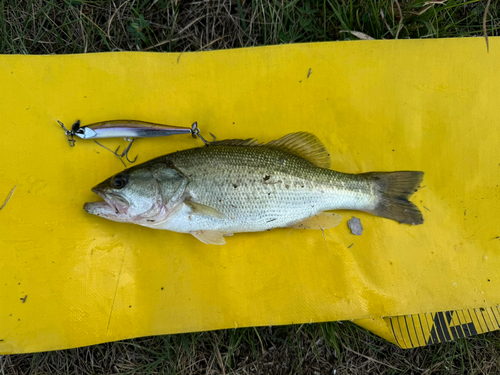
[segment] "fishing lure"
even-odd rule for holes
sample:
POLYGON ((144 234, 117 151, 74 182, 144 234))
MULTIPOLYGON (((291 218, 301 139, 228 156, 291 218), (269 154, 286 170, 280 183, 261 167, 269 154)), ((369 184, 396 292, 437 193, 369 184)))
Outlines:
POLYGON ((79 119, 72 125, 71 130, 67 129, 61 121, 57 120, 65 132, 71 147, 75 146, 75 141, 74 136, 84 139, 117 138, 142 138, 168 136, 178 134, 192 134, 195 138, 199 132, 196 121, 190 128, 184 127, 179 127, 148 122, 129 120, 118 120, 99 122, 91 124, 82 127, 79 119))
MULTIPOLYGON (((136 137, 137 138, 144 138, 168 136, 178 134, 191 134, 194 138, 199 137, 207 146, 211 143, 203 138, 198 127, 197 122, 192 123, 191 128, 165 125, 149 122, 130 120, 116 120, 93 123, 82 127, 79 119, 72 125, 71 129, 67 129, 61 121, 56 120, 65 132, 70 146, 74 147, 76 141, 74 137, 76 136, 82 139, 93 139, 96 143, 102 147, 107 148, 99 143, 96 139, 107 138, 123 138, 130 143, 120 155, 117 148, 116 152, 110 151, 120 158, 124 157, 131 163, 135 162, 138 156, 133 160, 128 159, 128 153, 136 137)), ((216 137, 210 132, 215 141, 216 137)))

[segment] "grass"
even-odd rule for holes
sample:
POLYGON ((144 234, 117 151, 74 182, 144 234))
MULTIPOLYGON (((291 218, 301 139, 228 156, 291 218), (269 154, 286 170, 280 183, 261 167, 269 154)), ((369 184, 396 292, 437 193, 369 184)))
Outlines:
MULTIPOLYGON (((359 32, 376 39, 483 36, 482 24, 486 1, 472 0, 455 0, 428 2, 421 0, 343 0, 196 0, 190 1, 170 0, 44 0, 3 0, 0 4, 0 53, 43 54, 59 54, 130 50, 177 52, 243 47, 274 44, 356 39, 350 31, 359 32)), ((492 0, 487 17, 487 29, 490 36, 498 34, 498 0, 492 0)))
POLYGON ((368 373, 385 374, 426 374, 435 373, 458 374, 498 374, 500 366, 500 339, 497 332, 433 346, 404 351, 347 321, 327 323, 271 327, 249 328, 142 338, 63 351, 32 354, 3 356, 3 370, 5 374, 196 374, 333 374, 364 374, 368 373))
MULTIPOLYGON (((483 18, 487 1, 471 0, 449 0, 429 3, 423 0, 227 0, 170 1, 166 0, 44 0, 2 0, 0 4, 0 54, 59 54, 101 52, 122 50, 176 52, 232 48, 285 43, 296 43, 364 38, 387 39, 483 36, 483 18)), ((274 327, 249 328, 142 338, 63 351, 0 357, 0 374, 194 374, 198 373, 215 374, 332 374, 363 374, 367 373, 388 374, 440 373, 453 374, 496 374, 500 372, 500 335, 498 331, 467 339, 411 350, 402 350, 349 322, 328 323, 274 327)), ((492 0, 485 22, 489 36, 498 35, 499 25, 498 0, 492 0)))

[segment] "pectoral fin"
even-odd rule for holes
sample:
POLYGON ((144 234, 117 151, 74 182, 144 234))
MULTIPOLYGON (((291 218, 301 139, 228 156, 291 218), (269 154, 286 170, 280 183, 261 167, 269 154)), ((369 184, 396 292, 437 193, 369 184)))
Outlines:
POLYGON ((342 219, 342 216, 334 213, 328 212, 323 212, 296 223, 287 226, 291 228, 302 229, 316 229, 318 230, 329 229, 339 225, 342 219))
POLYGON ((231 236, 234 234, 230 233, 226 233, 217 231, 203 230, 198 231, 190 232, 193 236, 202 242, 206 244, 223 245, 226 243, 224 237, 225 236, 231 236))
POLYGON ((190 207, 191 211, 192 209, 192 214, 212 217, 219 218, 225 218, 226 216, 225 214, 209 206, 194 202, 189 200, 185 200, 184 203, 185 204, 190 207))

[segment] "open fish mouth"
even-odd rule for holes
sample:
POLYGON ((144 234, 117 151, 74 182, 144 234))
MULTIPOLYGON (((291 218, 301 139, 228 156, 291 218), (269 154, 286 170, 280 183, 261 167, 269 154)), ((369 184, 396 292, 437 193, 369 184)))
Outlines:
POLYGON ((84 208, 85 211, 92 214, 103 215, 121 215, 126 214, 128 209, 129 205, 128 201, 121 197, 115 194, 110 193, 106 193, 101 190, 97 188, 93 188, 92 191, 101 197, 105 201, 97 202, 89 202, 85 203, 84 208))

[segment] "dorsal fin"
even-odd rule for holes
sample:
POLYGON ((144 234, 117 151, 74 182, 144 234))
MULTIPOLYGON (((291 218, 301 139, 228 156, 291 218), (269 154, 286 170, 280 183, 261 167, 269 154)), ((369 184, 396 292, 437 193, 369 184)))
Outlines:
POLYGON ((326 148, 320 140, 313 134, 306 132, 298 132, 296 133, 291 133, 277 140, 273 140, 264 146, 284 151, 306 159, 317 166, 323 168, 330 168, 330 156, 326 148))
POLYGON ((270 142, 266 144, 259 143, 256 139, 251 138, 247 139, 231 139, 211 142, 209 145, 224 146, 248 146, 253 147, 257 146, 273 148, 274 149, 284 151, 303 158, 309 161, 315 165, 322 168, 330 168, 330 156, 326 148, 320 140, 313 134, 306 132, 298 132, 296 133, 291 133, 279 139, 270 142))

